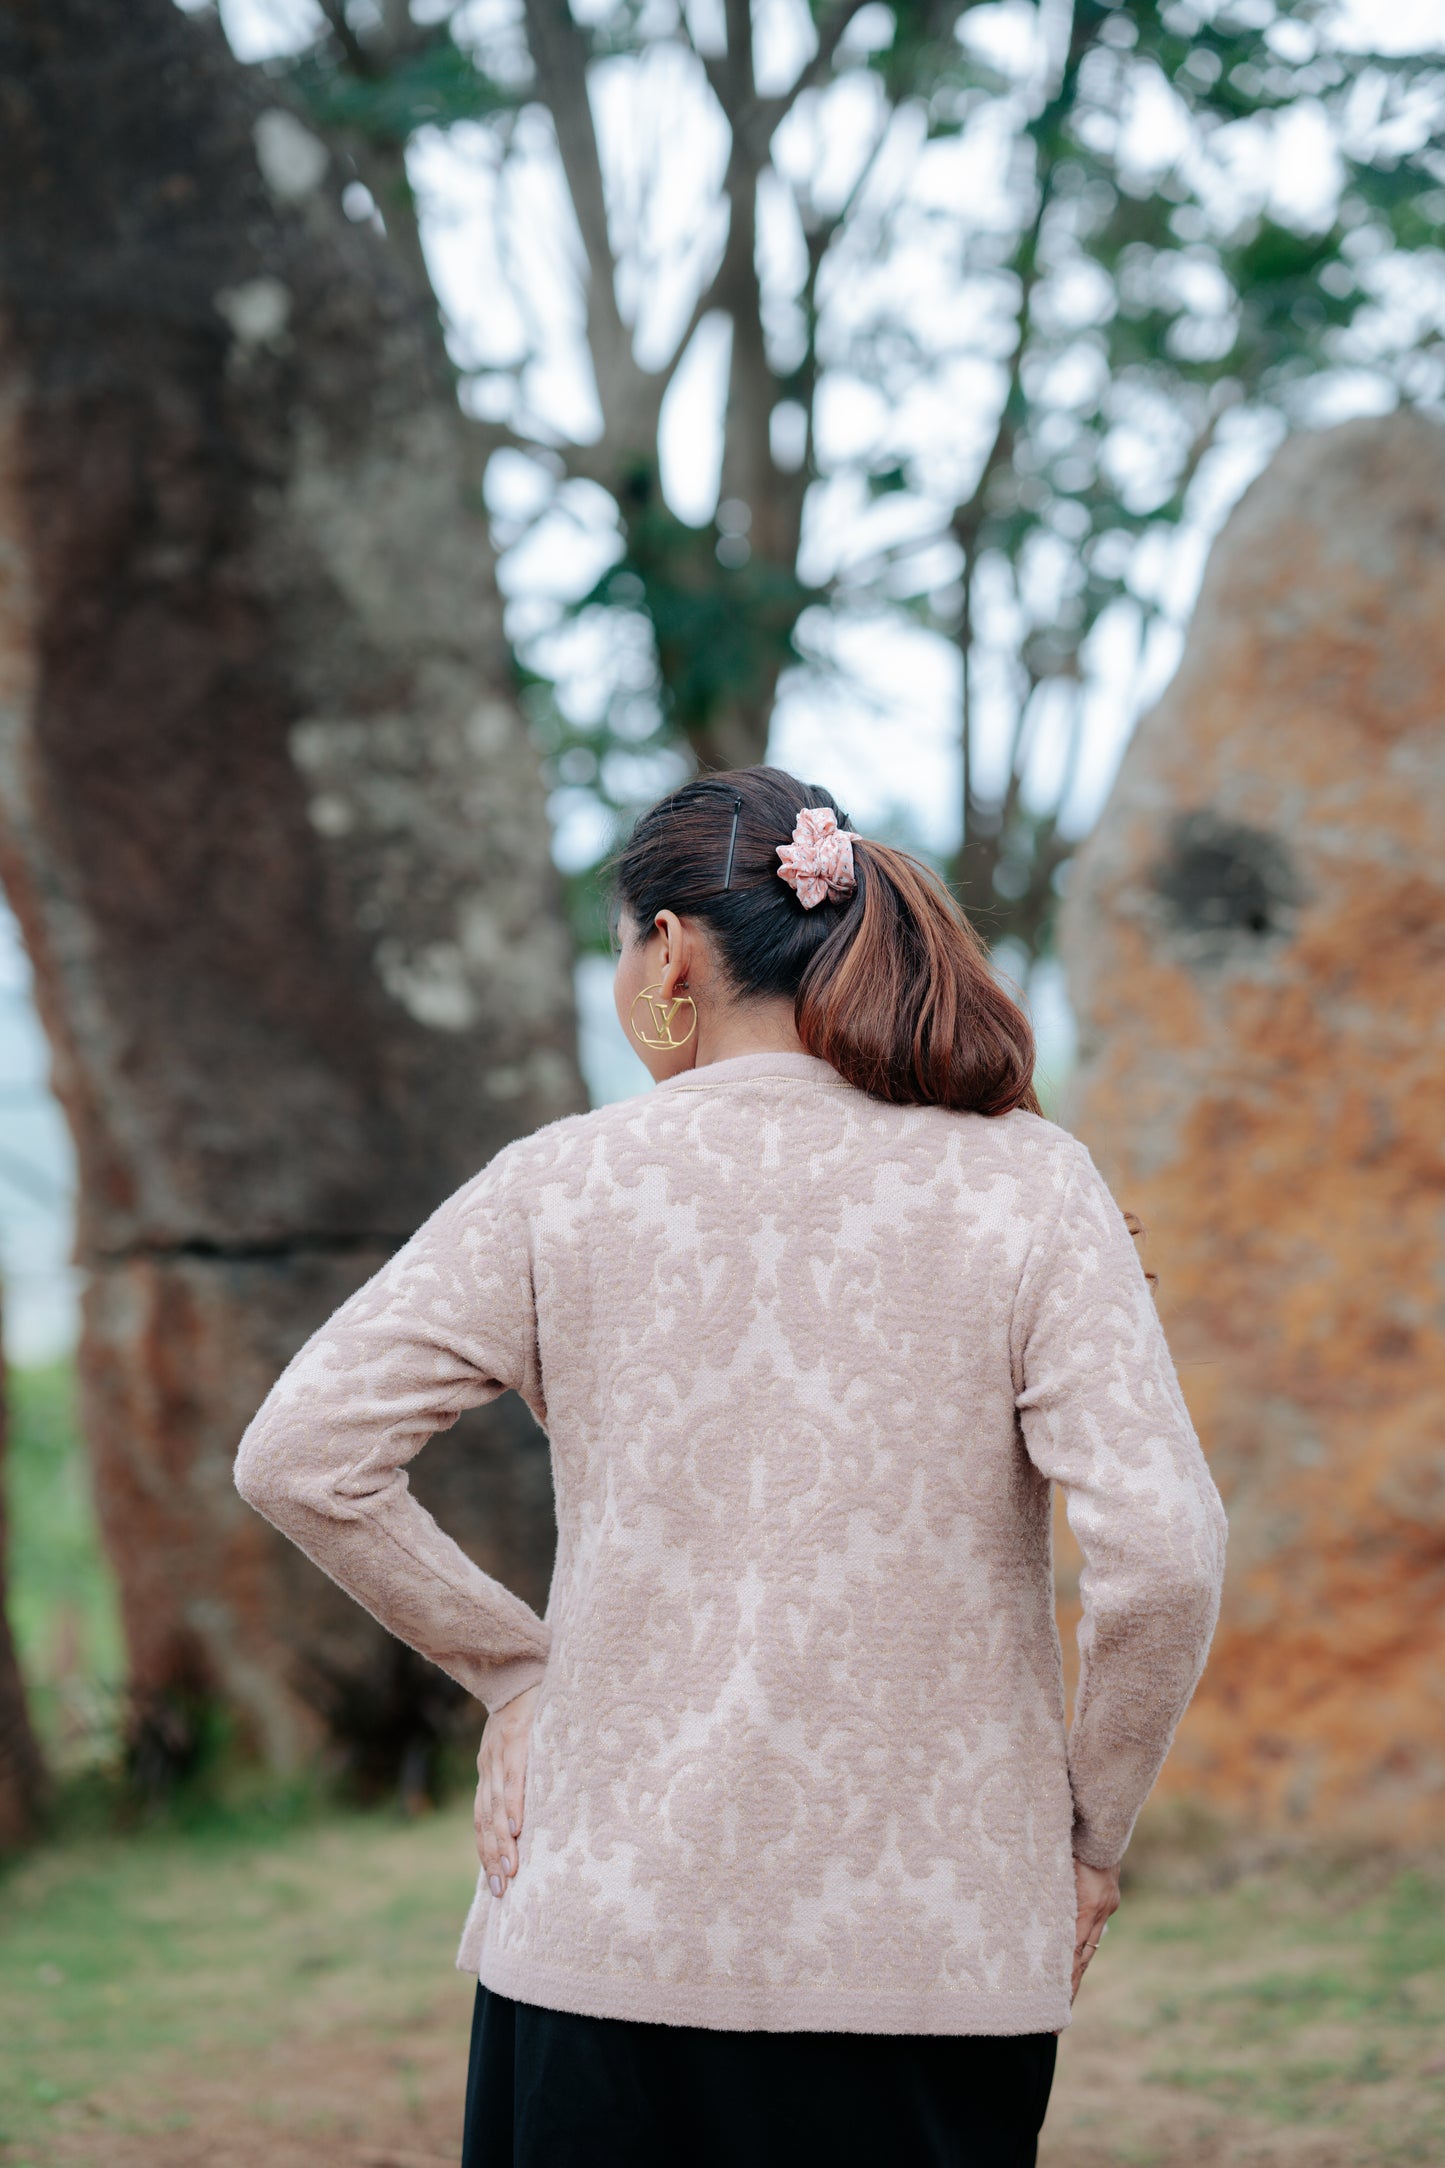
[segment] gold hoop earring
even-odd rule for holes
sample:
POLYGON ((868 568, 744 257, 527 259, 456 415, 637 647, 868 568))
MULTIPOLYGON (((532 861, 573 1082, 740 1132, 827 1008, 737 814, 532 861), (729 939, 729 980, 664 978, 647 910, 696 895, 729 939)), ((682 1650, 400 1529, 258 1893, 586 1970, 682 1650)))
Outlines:
POLYGON ((652 998, 660 993, 661 981, 643 988, 634 999, 629 1016, 630 1028, 642 1044, 656 1051, 671 1051, 687 1044, 695 1029, 697 1020, 696 1006, 689 994, 679 993, 668 1002, 652 998), (679 1037, 673 1031, 673 1021, 679 1008, 684 1003, 691 1009, 691 1019, 685 1032, 679 1037), (653 1035, 638 1028, 637 1018, 638 1003, 646 1002, 653 1035))

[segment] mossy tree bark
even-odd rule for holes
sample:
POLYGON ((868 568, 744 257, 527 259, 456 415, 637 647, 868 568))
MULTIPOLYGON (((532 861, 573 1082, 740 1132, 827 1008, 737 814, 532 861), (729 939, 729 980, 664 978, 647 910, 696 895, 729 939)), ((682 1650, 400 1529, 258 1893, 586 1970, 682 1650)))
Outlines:
MULTIPOLYGON (((568 937, 535 755, 514 702, 472 452, 429 295, 398 252, 342 214, 339 162, 228 49, 216 24, 159 0, 4 0, 0 7, 0 874, 23 929, 82 1177, 78 1255, 88 1274, 80 1361, 83 1410, 106 1541, 119 1574, 132 1673, 131 1751, 162 1775, 198 1751, 197 1711, 222 1703, 274 1766, 294 1769, 328 1745, 389 1774, 454 1717, 459 1690, 404 1651, 240 1502, 230 1478, 239 1433, 285 1359, 439 1202, 511 1136, 582 1105, 568 937)), ((544 1441, 513 1397, 465 1419, 423 1457, 417 1490, 482 1563, 539 1600, 550 1568, 551 1513, 544 1441)))

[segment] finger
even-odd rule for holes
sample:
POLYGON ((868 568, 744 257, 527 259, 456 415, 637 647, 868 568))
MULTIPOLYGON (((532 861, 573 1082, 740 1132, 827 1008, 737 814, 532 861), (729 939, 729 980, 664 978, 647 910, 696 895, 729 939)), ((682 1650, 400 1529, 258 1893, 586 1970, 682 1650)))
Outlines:
POLYGON ((1075 1946, 1074 1961, 1075 1987, 1081 1981, 1096 1952, 1096 1945, 1088 1942, 1075 1946))
POLYGON ((505 1887, 505 1872, 499 1823, 499 1805, 500 1791, 494 1767, 490 1761, 483 1783, 480 1802, 479 1849, 489 1888, 494 1896, 501 1896, 505 1887))
POLYGON ((516 1857, 515 1848, 508 1830, 502 1785, 499 1779, 494 1785, 492 1799, 491 1845, 495 1865, 494 1872, 496 1879, 491 1885, 493 1896, 504 1896, 509 1876, 515 1871, 516 1857))
POLYGON ((1098 1939, 1102 1925, 1109 1918, 1110 1906, 1106 1897, 1094 1896, 1079 1907, 1076 1916, 1076 1942, 1094 1941, 1098 1939))
POLYGON ((481 1847, 487 1824, 487 1763, 480 1755, 477 1759, 477 1797, 472 1798, 472 1830, 477 1833, 477 1858, 481 1858, 481 1847))
POLYGON ((1096 1954, 1100 1930, 1096 1927, 1081 1936, 1075 1943, 1073 1963, 1074 1987, 1075 1992, 1093 1958, 1096 1954))
POLYGON ((488 1755, 479 1800, 479 1827, 480 1853, 489 1888, 494 1898, 504 1895, 508 1877, 515 1865, 514 1852, 507 1827, 500 1762, 500 1744, 494 1739, 492 1752, 488 1755))
POLYGON ((490 1872, 489 1853, 491 1846, 492 1804, 492 1783, 489 1763, 484 1763, 480 1774, 474 1806, 474 1823, 478 1855, 483 1866, 490 1872))
POLYGON ((508 1829, 513 1838, 519 1836, 522 1827, 525 1799, 525 1778, 528 1746, 524 1740, 513 1744, 504 1760, 503 1791, 503 1806, 508 1829))

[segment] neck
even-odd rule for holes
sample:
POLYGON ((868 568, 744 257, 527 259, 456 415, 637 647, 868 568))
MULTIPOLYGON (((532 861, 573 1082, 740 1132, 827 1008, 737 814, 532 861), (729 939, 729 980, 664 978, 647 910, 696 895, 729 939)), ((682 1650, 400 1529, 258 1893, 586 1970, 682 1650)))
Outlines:
POLYGON ((786 996, 772 999, 750 1001, 707 1016, 699 1015, 696 1037, 697 1049, 694 1068, 742 1054, 777 1051, 806 1052, 794 1026, 792 1000, 786 996))

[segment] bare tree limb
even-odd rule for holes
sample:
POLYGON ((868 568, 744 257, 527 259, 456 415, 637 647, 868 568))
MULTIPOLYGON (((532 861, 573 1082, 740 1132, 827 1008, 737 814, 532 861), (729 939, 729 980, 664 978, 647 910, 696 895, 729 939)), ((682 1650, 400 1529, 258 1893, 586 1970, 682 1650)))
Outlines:
POLYGON ((469 479, 479 481, 489 459, 497 450, 514 450, 530 458, 545 459, 550 455, 562 458, 570 465, 571 446, 550 446, 545 441, 519 431, 509 423, 466 414, 464 438, 470 449, 471 457, 469 479))
POLYGON ((398 55, 409 49, 415 49, 427 40, 427 27, 416 23, 411 12, 410 0, 380 0, 384 42, 390 54, 398 55))
POLYGON ((958 645, 961 663, 961 725, 962 801, 965 823, 974 800, 973 750, 973 661, 974 627, 973 603, 977 545, 977 529, 968 532, 963 540, 962 591, 958 645))
POLYGON ((527 37, 540 97, 550 114, 587 265, 587 332, 600 404, 610 432, 628 437, 634 433, 627 388, 628 375, 636 375, 630 331, 621 318, 616 291, 616 264, 610 239, 601 155, 587 86, 588 42, 565 0, 524 0, 527 37))
MULTIPOLYGON (((701 288, 682 335, 663 373, 664 388, 669 383, 702 319, 717 308, 736 308, 740 278, 755 267, 742 261, 746 252, 735 245, 732 231, 713 278, 701 288)), ((849 219, 872 174, 890 129, 891 114, 873 143, 842 203, 833 212, 815 220, 802 219, 809 264, 804 290, 811 304, 823 258, 834 236, 849 219)), ((764 166, 768 163, 766 142, 756 130, 750 135, 738 128, 739 117, 745 117, 751 87, 736 101, 736 76, 723 85, 728 95, 719 97, 735 134, 724 191, 730 203, 735 203, 742 188, 755 192, 764 166)), ((752 83, 751 26, 747 0, 730 0, 729 35, 731 51, 734 14, 747 18, 746 47, 747 85, 752 83)), ((833 46, 847 24, 839 22, 833 46)), ((752 109, 760 113, 764 107, 754 100, 752 109)), ((840 14, 858 12, 851 4, 840 14)))
MULTIPOLYGON (((1032 329, 1033 297, 1041 273, 1038 259, 1044 224, 1053 198, 1054 168, 1041 160, 1034 213, 1018 253, 1020 286, 1018 329, 996 431, 969 499, 956 508, 950 524, 964 554, 965 590, 959 637, 972 645, 974 633, 973 582, 976 577, 980 539, 995 479, 1012 463, 1016 439, 1015 414, 1022 387, 1022 371, 1032 329)), ((1033 676, 1016 712, 1010 752, 1008 781, 1001 802, 986 807, 976 796, 972 743, 971 677, 965 656, 963 685, 968 696, 964 712, 962 834, 955 862, 955 880, 969 909, 982 918, 998 916, 1000 904, 993 879, 1010 822, 1017 818, 1029 708, 1038 682, 1033 676)), ((1058 81, 1038 120, 1067 106, 1074 94, 1082 61, 1095 27, 1076 17, 1058 81)), ((1030 882, 1031 897, 1040 871, 1036 862, 1030 882)))
POLYGON ((725 69, 730 93, 724 107, 729 113, 745 111, 756 95, 751 0, 724 0, 727 46, 725 69))
POLYGON ((829 78, 837 51, 846 30, 869 0, 838 0, 838 3, 818 27, 818 48, 789 89, 759 102, 759 125, 766 129, 768 140, 805 92, 819 86, 829 78))
MULTIPOLYGON (((446 345, 446 324, 426 260, 415 199, 408 175, 404 145, 380 142, 356 128, 339 133, 339 146, 346 152, 381 213, 389 238, 419 291, 431 298, 435 313, 435 346, 439 364, 449 373, 452 366, 446 345)), ((344 0, 319 0, 322 12, 338 46, 345 70, 360 82, 378 82, 405 52, 420 50, 434 32, 412 23, 405 0, 401 0, 404 27, 392 7, 383 18, 383 37, 370 44, 358 38, 346 15, 344 0)))
POLYGON ((375 71, 373 60, 353 30, 345 12, 344 0, 319 0, 321 10, 340 48, 351 71, 359 77, 370 77, 375 71))

